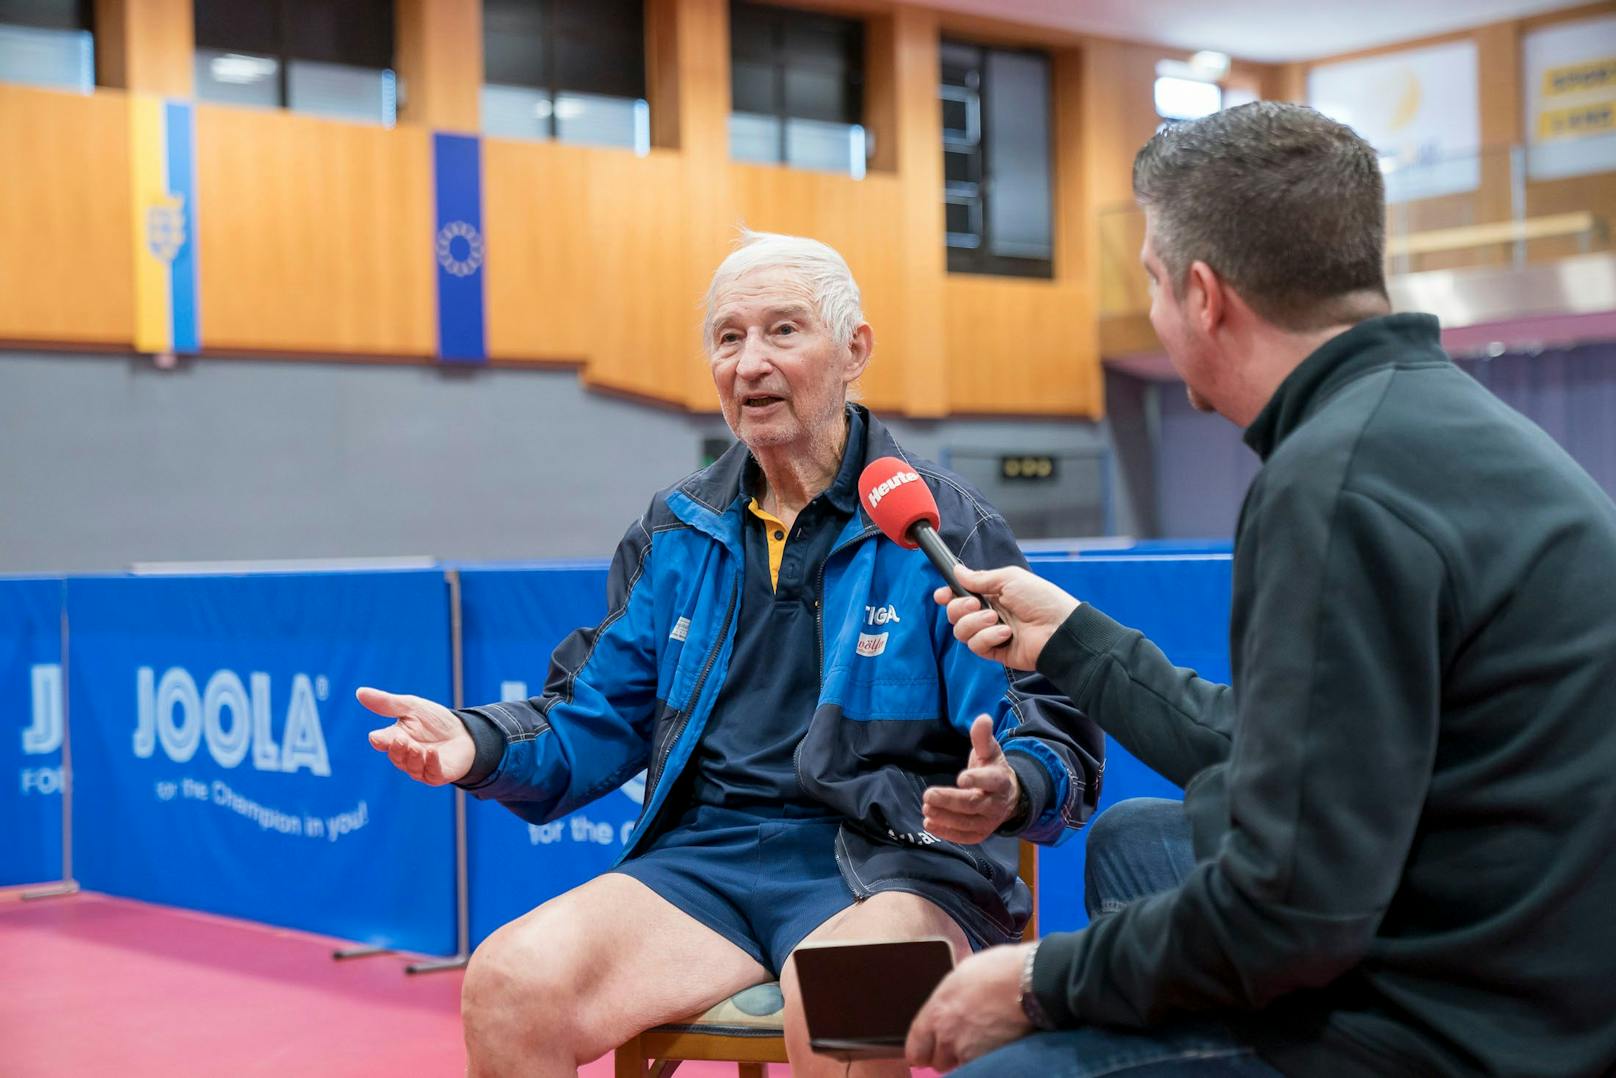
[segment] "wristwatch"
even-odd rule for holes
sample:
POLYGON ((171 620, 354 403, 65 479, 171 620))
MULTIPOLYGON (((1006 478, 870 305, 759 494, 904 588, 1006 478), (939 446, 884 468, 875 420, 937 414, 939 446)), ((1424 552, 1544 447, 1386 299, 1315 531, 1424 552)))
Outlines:
POLYGON ((1019 985, 1020 996, 1019 1000, 1022 1011, 1034 1028, 1047 1031, 1055 1028, 1033 990, 1033 971, 1036 955, 1040 944, 1035 942, 1027 952, 1022 969, 1019 985))

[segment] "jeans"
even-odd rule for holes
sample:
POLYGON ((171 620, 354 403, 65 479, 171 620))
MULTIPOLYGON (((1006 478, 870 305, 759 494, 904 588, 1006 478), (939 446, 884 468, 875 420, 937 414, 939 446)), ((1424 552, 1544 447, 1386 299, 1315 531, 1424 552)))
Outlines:
MULTIPOLYGON (((1139 1031, 1091 1027, 1031 1034, 952 1072, 962 1078, 990 1078, 994 1076, 1038 1076, 1042 1078, 1178 1078, 1182 1076, 1226 1076, 1242 1078, 1272 1078, 1279 1073, 1257 1056, 1255 1049, 1220 1022, 1196 1019, 1139 1031)), ((1179 802, 1141 797, 1116 804, 1096 818, 1089 831, 1086 850, 1085 903, 1091 919, 1102 917, 1141 897, 1176 887, 1194 866, 1189 827, 1179 802)))

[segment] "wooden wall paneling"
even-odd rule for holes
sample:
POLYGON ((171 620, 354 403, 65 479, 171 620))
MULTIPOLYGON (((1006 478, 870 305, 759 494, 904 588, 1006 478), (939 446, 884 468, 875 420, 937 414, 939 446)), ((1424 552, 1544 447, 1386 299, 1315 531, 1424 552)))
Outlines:
POLYGON ((697 226, 688 212, 693 179, 680 155, 655 153, 644 159, 602 153, 592 157, 584 218, 591 234, 590 277, 582 282, 591 312, 585 381, 597 387, 701 410, 714 409, 712 386, 699 350, 702 286, 692 254, 697 226))
POLYGON ((202 322, 207 343, 218 348, 343 354, 415 356, 432 355, 437 344, 430 136, 412 126, 390 130, 291 114, 201 106, 197 110, 202 322))
POLYGON ((609 222, 593 222, 588 211, 596 155, 629 156, 626 151, 595 150, 549 142, 488 139, 483 140, 483 195, 484 231, 490 238, 485 297, 487 344, 491 358, 584 362, 599 344, 591 329, 598 316, 597 294, 604 286, 597 268, 597 249, 623 226, 609 222))
MULTIPOLYGON (((1479 187, 1473 195, 1473 221, 1467 223, 1484 224, 1509 220, 1526 207, 1515 206, 1515 161, 1512 148, 1523 140, 1522 114, 1524 110, 1519 26, 1514 22, 1492 24, 1476 31, 1480 133, 1479 164, 1479 187)), ((1467 252, 1463 265, 1503 264, 1510 252, 1501 245, 1467 252)))
POLYGON ((680 83, 678 33, 678 0, 645 0, 647 102, 650 110, 651 144, 657 148, 676 149, 680 146, 680 83))
POLYGON ((983 276, 951 275, 944 284, 950 379, 950 411, 958 414, 1101 415, 1104 407, 1095 387, 1099 374, 1090 297, 1085 289, 1045 282, 983 276))
POLYGON ((395 0, 396 68, 401 84, 399 121, 438 129, 474 133, 480 129, 480 94, 484 76, 482 16, 482 3, 459 0, 395 0))
POLYGON ((942 133, 938 87, 940 79, 940 24, 936 13, 903 6, 894 13, 892 58, 897 120, 897 164, 902 187, 901 242, 906 272, 900 282, 897 324, 886 330, 883 365, 896 373, 904 413, 918 417, 945 416, 949 405, 945 295, 946 260, 943 188, 942 133))
POLYGON ((895 172, 898 167, 898 88, 896 82, 896 26, 890 12, 873 15, 866 19, 864 103, 864 125, 868 134, 872 151, 867 164, 870 171, 895 172))
POLYGON ((1132 320, 1126 339, 1133 343, 1145 336, 1138 328, 1138 319, 1149 310, 1148 282, 1137 260, 1143 237, 1142 217, 1136 212, 1132 192, 1132 160, 1158 126, 1153 95, 1156 61, 1166 53, 1157 47, 1109 43, 1085 49, 1080 80, 1084 175, 1087 219, 1094 224, 1091 251, 1096 344, 1099 349, 1100 323, 1110 319, 1132 320))
POLYGON ((132 239, 134 223, 130 182, 130 138, 126 95, 112 91, 83 96, 0 84, 0 159, 16 163, 0 186, 0 264, 0 339, 129 346, 134 334, 132 239))
POLYGON ((1090 211, 1089 180, 1084 168, 1083 121, 1084 112, 1083 51, 1072 45, 1053 51, 1053 114, 1055 127, 1054 178, 1055 265, 1056 281, 1062 294, 1053 301, 1064 309, 1064 333, 1057 339, 1061 360, 1046 374, 1069 392, 1075 409, 1097 417, 1104 412, 1104 381, 1100 364, 1097 335, 1086 331, 1072 332, 1080 311, 1086 325, 1095 323, 1094 284, 1096 274, 1093 260, 1095 219, 1090 211))
POLYGON ((98 83, 105 86, 171 97, 190 97, 194 91, 194 35, 193 0, 94 0, 95 51, 98 83))
MULTIPOLYGON (((740 221, 732 185, 728 135, 731 106, 731 57, 727 0, 678 0, 676 33, 681 83, 679 95, 680 157, 683 168, 682 196, 668 211, 670 218, 662 227, 671 228, 675 217, 688 236, 684 271, 668 281, 680 311, 697 310, 696 327, 700 326, 700 305, 712 273, 732 247, 740 221)), ((681 333, 676 343, 670 342, 653 367, 656 390, 663 392, 683 384, 685 405, 697 411, 715 411, 718 406, 698 333, 681 333)))
POLYGON ((1260 93, 1263 99, 1305 104, 1307 100, 1307 65, 1299 62, 1267 65, 1266 74, 1262 77, 1260 93))

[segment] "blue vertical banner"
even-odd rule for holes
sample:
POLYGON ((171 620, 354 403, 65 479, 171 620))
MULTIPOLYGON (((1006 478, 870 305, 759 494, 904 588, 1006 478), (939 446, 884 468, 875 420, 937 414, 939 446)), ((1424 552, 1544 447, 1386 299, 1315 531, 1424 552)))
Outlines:
MULTIPOLYGON (((1232 598, 1232 559, 1229 555, 1094 556, 1032 560, 1032 570, 1121 623, 1145 633, 1175 665, 1195 669, 1203 678, 1224 683, 1229 681, 1228 625, 1232 598)), ((1083 907, 1084 837, 1081 833, 1063 845, 1039 850, 1039 932, 1065 931, 1082 927, 1088 921, 1083 907)), ((1182 798, 1182 791, 1129 753, 1107 735, 1105 768, 1099 810, 1131 797, 1182 798)))
POLYGON ((128 100, 130 140, 130 179, 136 226, 132 235, 135 309, 134 342, 138 351, 153 353, 195 353, 200 349, 199 246, 194 108, 190 103, 134 94, 128 100))
POLYGON ((367 732, 387 723, 358 705, 354 691, 362 684, 447 701, 452 688, 448 585, 441 570, 236 576, 71 578, 65 591, 70 629, 67 660, 73 741, 75 875, 85 888, 416 952, 448 955, 455 950, 453 793, 411 782, 368 744, 367 732))
MULTIPOLYGON (((472 943, 479 942, 502 924, 605 871, 617 860, 644 801, 644 773, 567 817, 545 824, 529 824, 496 803, 472 800, 468 805, 467 824, 470 927, 472 943)), ((552 650, 574 628, 597 625, 605 616, 606 563, 514 569, 464 569, 460 570, 465 701, 472 705, 503 699, 523 699, 542 692, 552 650)))
POLYGON ((199 315, 197 188, 195 154, 195 121, 193 104, 185 101, 164 101, 168 189, 178 198, 183 217, 182 227, 188 240, 178 247, 170 265, 170 290, 173 352, 193 355, 200 350, 199 315))
POLYGON ((65 728, 61 632, 63 582, 59 579, 0 579, 0 720, 0 821, 0 886, 61 880, 62 876, 62 750, 65 728))
POLYGON ((484 296, 485 239, 483 235, 480 140, 473 136, 433 133, 435 203, 434 255, 437 271, 438 327, 438 356, 447 362, 486 363, 484 296))

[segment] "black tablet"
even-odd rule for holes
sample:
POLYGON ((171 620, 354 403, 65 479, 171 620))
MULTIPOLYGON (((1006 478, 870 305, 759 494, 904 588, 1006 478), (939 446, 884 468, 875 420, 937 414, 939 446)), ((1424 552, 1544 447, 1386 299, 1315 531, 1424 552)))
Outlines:
POLYGON ((902 1057, 910 1024, 935 987, 953 968, 952 948, 944 938, 929 938, 896 942, 804 944, 794 952, 798 981, 811 1050, 843 1060, 902 1057))

